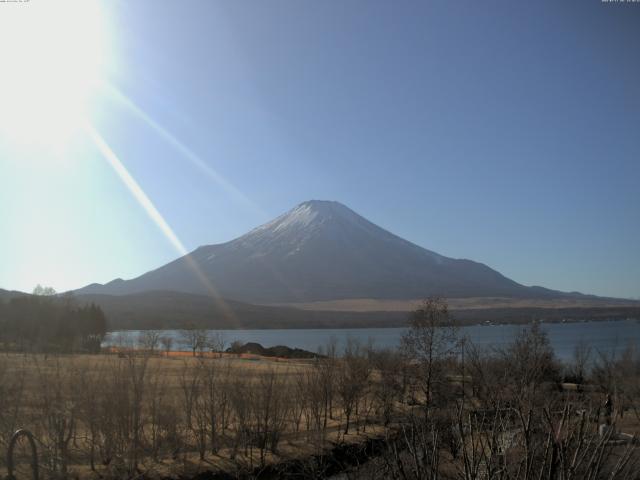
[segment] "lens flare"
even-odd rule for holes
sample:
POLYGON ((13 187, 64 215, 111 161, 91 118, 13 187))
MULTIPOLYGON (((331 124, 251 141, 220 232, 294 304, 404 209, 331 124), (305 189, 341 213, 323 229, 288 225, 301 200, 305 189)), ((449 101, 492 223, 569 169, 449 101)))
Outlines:
POLYGON ((228 319, 235 320, 235 316, 210 280, 206 277, 180 240, 139 184, 133 177, 104 139, 92 125, 85 123, 85 129, 88 135, 93 141, 99 151, 116 173, 136 200, 169 241, 183 257, 189 267, 204 286, 210 297, 214 299, 228 319))
POLYGON ((126 107, 129 111, 142 120, 185 158, 204 173, 230 195, 239 202, 265 219, 267 217, 266 213, 255 203, 227 179, 214 169, 190 148, 178 139, 174 135, 152 118, 117 88, 110 84, 104 84, 103 87, 110 95, 126 107))

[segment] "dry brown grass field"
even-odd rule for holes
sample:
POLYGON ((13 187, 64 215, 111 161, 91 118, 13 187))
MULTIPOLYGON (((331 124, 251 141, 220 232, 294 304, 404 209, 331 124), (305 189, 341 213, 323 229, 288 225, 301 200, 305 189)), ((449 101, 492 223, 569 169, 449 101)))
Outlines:
MULTIPOLYGON (((400 351, 377 351, 349 339, 342 357, 337 357, 327 345, 326 355, 308 361, 232 354, 122 350, 93 355, 78 354, 0 353, 0 449, 5 450, 11 434, 20 427, 32 431, 37 441, 41 479, 84 478, 185 478, 204 471, 223 471, 237 476, 291 463, 294 458, 317 468, 307 478, 326 478, 317 464, 306 463, 312 456, 332 457, 337 447, 369 445, 372 439, 384 442, 372 457, 357 457, 355 462, 370 465, 352 478, 493 478, 469 475, 474 472, 508 468, 514 479, 555 478, 559 455, 584 459, 566 480, 602 470, 612 473, 619 463, 624 468, 609 478, 625 478, 634 461, 640 467, 640 451, 630 438, 640 433, 640 359, 633 348, 620 357, 600 359, 587 379, 580 364, 557 365, 544 333, 534 326, 501 351, 483 352, 468 347, 463 358, 450 354, 445 329, 418 323, 400 351), (570 375, 583 378, 584 388, 557 380, 570 375), (549 474, 545 477, 531 476, 542 465, 549 474), (608 422, 615 426, 602 436, 598 429, 608 422), (592 461, 604 457, 602 465, 592 461)), ((23 440, 16 449, 17 479, 31 478, 27 445, 23 440)))
MULTIPOLYGON (((115 477, 143 475, 153 477, 178 476, 205 470, 235 471, 318 453, 334 442, 357 442, 382 430, 373 413, 371 401, 359 400, 367 411, 353 414, 349 434, 344 433, 344 415, 335 392, 325 426, 317 383, 313 384, 319 370, 312 361, 259 357, 252 355, 201 354, 195 357, 189 352, 156 353, 129 352, 93 355, 1 354, 0 373, 2 383, 0 423, 3 429, 0 447, 5 451, 10 433, 18 428, 28 428, 38 440, 41 477, 115 477), (264 439, 265 432, 277 435, 277 446, 264 439), (315 407, 307 404, 303 397, 315 403, 315 407)), ((27 444, 22 442, 17 450, 17 478, 28 478, 30 474, 27 444)))
MULTIPOLYGON (((500 297, 473 297, 469 298, 448 298, 447 302, 451 310, 510 308, 553 308, 630 307, 637 307, 640 302, 630 300, 593 298, 539 299, 523 299, 500 297)), ((386 300, 364 298, 350 299, 297 303, 277 304, 306 310, 335 311, 374 312, 384 311, 395 312, 409 312, 415 310, 421 303, 422 299, 406 300, 386 300)))

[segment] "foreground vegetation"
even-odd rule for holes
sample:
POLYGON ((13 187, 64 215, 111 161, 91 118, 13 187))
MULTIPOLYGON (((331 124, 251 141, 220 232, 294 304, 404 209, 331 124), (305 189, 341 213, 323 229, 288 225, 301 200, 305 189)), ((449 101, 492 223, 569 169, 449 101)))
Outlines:
MULTIPOLYGON (((482 351, 458 336, 444 303, 431 299, 415 312, 400 350, 379 350, 350 339, 339 357, 335 343, 326 346, 314 360, 289 360, 204 354, 194 343, 193 352, 183 356, 167 356, 156 339, 146 337, 144 349, 94 355, 5 353, 0 359, 0 446, 5 447, 12 432, 19 427, 31 429, 38 442, 41 478, 122 478, 194 475, 198 471, 225 471, 233 477, 295 475, 299 478, 323 478, 336 468, 335 445, 349 444, 365 446, 342 466, 352 478, 443 479, 502 478, 506 479, 639 478, 640 454, 634 435, 640 432, 640 356, 632 346, 620 357, 579 347, 571 364, 559 365, 543 332, 534 326, 525 330, 503 349, 482 351), (376 448, 365 451, 368 438, 376 438, 376 448)), ((26 478, 30 471, 27 447, 23 441, 16 451, 19 478, 26 478)))

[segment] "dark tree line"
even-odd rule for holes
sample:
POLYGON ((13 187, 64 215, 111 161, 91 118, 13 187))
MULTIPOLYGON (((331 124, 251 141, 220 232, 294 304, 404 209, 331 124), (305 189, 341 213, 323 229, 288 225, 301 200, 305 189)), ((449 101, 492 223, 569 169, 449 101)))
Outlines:
POLYGON ((59 297, 52 295, 29 295, 10 299, 4 303, 0 302, 0 344, 5 350, 18 351, 71 352, 99 352, 101 343, 107 331, 107 320, 101 308, 95 304, 77 305, 73 298, 68 296, 59 297))

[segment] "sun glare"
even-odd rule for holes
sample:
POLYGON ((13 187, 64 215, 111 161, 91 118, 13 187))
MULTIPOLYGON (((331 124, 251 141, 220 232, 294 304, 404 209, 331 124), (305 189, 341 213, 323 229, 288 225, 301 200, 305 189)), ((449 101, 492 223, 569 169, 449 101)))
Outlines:
POLYGON ((0 15, 0 56, 3 71, 0 75, 0 136, 23 147, 40 147, 54 151, 63 149, 74 135, 80 131, 88 113, 88 106, 96 86, 101 79, 105 65, 105 29, 104 14, 98 0, 34 0, 24 3, 3 3, 0 15))

